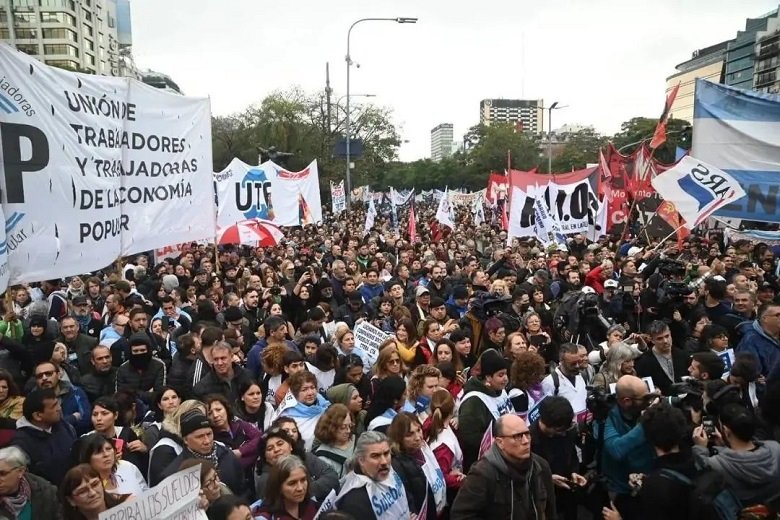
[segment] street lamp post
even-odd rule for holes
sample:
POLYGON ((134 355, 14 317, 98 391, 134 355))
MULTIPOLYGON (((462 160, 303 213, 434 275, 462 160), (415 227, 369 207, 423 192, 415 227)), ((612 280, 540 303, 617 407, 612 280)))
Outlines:
POLYGON ((556 109, 559 103, 557 101, 548 107, 548 174, 552 174, 552 170, 551 166, 552 162, 552 123, 551 118, 552 110, 556 109))
MULTIPOLYGON (((336 114, 335 128, 338 128, 338 107, 340 106, 340 102, 348 96, 344 95, 337 99, 336 104, 337 113, 336 114)), ((359 97, 363 97, 372 98, 377 96, 374 94, 351 94, 350 97, 352 98, 359 97)))
POLYGON ((418 19, 411 17, 398 17, 396 18, 363 18, 356 21, 351 25, 348 31, 347 42, 347 53, 345 59, 347 66, 346 91, 346 128, 345 132, 346 136, 345 150, 346 160, 346 184, 345 195, 347 207, 349 207, 351 200, 351 178, 350 155, 350 75, 350 71, 352 63, 350 52, 350 42, 352 29, 359 23, 369 21, 386 21, 398 23, 416 23, 418 19))

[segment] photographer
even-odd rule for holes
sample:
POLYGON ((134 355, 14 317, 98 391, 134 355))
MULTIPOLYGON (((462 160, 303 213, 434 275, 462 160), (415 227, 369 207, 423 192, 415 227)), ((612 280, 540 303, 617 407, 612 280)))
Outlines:
POLYGON ((740 404, 730 403, 721 408, 718 420, 718 428, 712 436, 716 446, 712 451, 707 447, 711 439, 702 425, 693 431, 693 452, 697 464, 720 473, 745 506, 760 504, 780 492, 780 445, 775 441, 753 441, 757 426, 757 419, 752 412, 740 404))
POLYGON ((668 325, 662 321, 656 320, 649 325, 648 332, 652 345, 652 349, 642 354, 635 362, 635 369, 639 377, 651 377, 656 388, 660 390, 663 395, 671 395, 671 388, 672 384, 680 382, 682 377, 688 373, 688 356, 679 349, 673 348, 671 332, 668 325))
MULTIPOLYGON (((633 473, 646 473, 653 467, 655 452, 646 439, 643 427, 639 422, 642 413, 657 395, 650 394, 644 381, 634 376, 626 375, 619 379, 616 386, 616 404, 609 412, 603 427, 603 447, 600 452, 602 472, 606 479, 610 496, 614 496, 613 502, 624 518, 636 518, 639 507, 637 499, 632 495, 628 476, 633 473)), ((596 428, 596 436, 600 433, 601 428, 596 428)))

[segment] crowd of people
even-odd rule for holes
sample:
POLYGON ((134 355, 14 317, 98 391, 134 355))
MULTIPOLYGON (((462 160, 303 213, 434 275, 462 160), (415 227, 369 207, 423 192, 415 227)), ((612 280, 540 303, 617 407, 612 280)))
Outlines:
POLYGON ((747 242, 723 243, 721 235, 699 232, 679 243, 606 235, 593 242, 579 233, 547 248, 534 239, 511 239, 496 224, 474 224, 469 213, 460 212, 455 230, 437 225, 432 207, 419 206, 418 240, 412 243, 383 216, 365 233, 365 211, 357 207, 316 225, 286 230, 284 242, 272 247, 188 245, 178 257, 157 259, 142 253, 95 273, 10 288, 4 300, 0 325, 0 518, 97 519, 101 513, 141 494, 177 472, 200 464, 200 517, 219 520, 272 519, 312 520, 327 500, 335 506, 320 519, 623 519, 775 517, 780 487, 780 285, 776 252, 769 245, 747 242), (360 332, 366 328, 386 339, 372 344, 360 332))

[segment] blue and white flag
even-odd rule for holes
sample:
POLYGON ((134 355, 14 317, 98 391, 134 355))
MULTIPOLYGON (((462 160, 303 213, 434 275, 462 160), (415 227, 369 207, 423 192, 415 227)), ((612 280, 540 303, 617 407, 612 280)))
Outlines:
POLYGON ((651 182, 655 189, 664 201, 672 202, 684 220, 687 228, 692 229, 719 209, 730 203, 735 202, 744 197, 746 193, 735 178, 713 166, 687 155, 675 166, 654 177, 651 182))
POLYGON ((777 180, 780 173, 780 96, 750 91, 713 83, 699 79, 696 83, 692 155, 732 176, 744 190, 747 196, 717 209, 715 215, 721 217, 780 223, 780 193, 777 189, 777 180))

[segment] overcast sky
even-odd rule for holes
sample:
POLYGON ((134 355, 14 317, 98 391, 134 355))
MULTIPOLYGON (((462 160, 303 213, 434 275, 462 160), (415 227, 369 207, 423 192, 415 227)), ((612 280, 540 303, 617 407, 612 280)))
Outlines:
POLYGON ((351 92, 376 94, 373 102, 391 107, 405 143, 399 152, 402 160, 430 157, 430 130, 440 122, 454 123, 456 140, 479 120, 479 100, 491 97, 544 99, 546 105, 555 100, 568 107, 553 113, 553 128, 565 123, 590 124, 602 133, 613 134, 622 122, 634 116, 658 117, 663 106, 665 78, 675 72, 675 65, 690 58, 692 51, 735 37, 747 17, 758 17, 778 7, 778 0, 659 0, 650 3, 633 0, 317 0, 132 0, 134 54, 138 65, 169 74, 189 96, 210 96, 214 115, 224 115, 240 111, 273 91, 297 85, 310 92, 325 88, 325 63, 330 61, 331 83, 336 99, 346 91, 346 35, 351 22, 364 17, 419 17, 416 26, 374 21, 362 23, 352 31, 352 57, 361 67, 352 69, 351 92))

